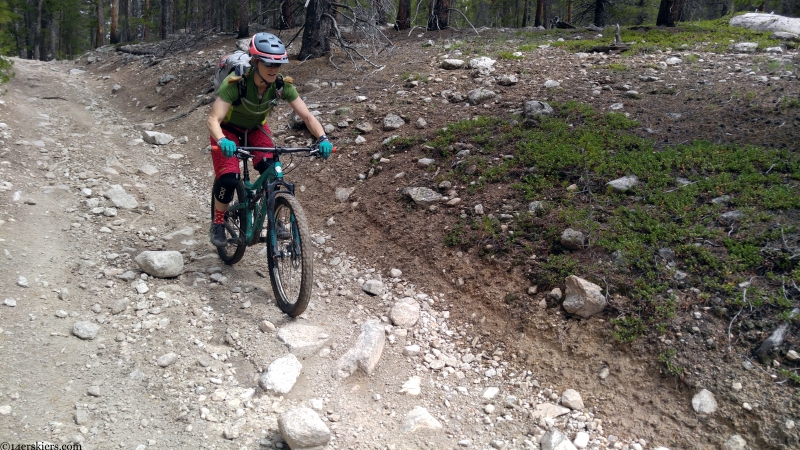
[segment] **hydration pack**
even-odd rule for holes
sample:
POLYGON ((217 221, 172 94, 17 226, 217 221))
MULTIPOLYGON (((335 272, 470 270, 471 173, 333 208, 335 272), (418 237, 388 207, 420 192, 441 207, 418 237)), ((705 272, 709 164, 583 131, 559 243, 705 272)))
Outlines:
MULTIPOLYGON (((222 83, 229 74, 233 73, 242 78, 237 82, 238 96, 237 100, 233 102, 234 107, 242 104, 242 100, 246 99, 247 89, 247 83, 245 75, 250 68, 250 55, 242 51, 238 50, 233 53, 222 57, 218 65, 213 79, 214 91, 217 91, 222 83)), ((279 75, 275 82, 276 92, 276 98, 271 102, 272 106, 277 105, 277 101, 282 97, 284 82, 282 77, 279 75)))
POLYGON ((214 91, 216 92, 225 78, 234 71, 236 76, 244 76, 244 75, 250 67, 250 55, 246 52, 238 50, 233 53, 222 57, 218 65, 213 79, 214 91))

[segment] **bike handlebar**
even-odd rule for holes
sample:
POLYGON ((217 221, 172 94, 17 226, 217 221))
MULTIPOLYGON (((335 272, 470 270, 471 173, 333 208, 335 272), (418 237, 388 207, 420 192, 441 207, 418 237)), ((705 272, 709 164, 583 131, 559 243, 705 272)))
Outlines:
MULTIPOLYGON (((319 153, 319 146, 307 147, 238 147, 237 145, 236 156, 252 157, 254 156, 251 152, 257 151, 262 152, 269 152, 279 154, 297 153, 308 152, 309 156, 319 153)), ((220 151, 220 147, 217 145, 211 145, 212 151, 220 151)), ((337 148, 333 146, 332 153, 336 153, 337 148)))

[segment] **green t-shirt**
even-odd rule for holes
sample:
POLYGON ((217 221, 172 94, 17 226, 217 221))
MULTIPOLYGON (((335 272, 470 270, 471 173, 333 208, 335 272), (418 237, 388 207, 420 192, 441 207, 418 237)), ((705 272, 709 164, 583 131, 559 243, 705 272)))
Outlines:
MULTIPOLYGON (((260 100, 254 79, 254 72, 251 68, 245 75, 247 83, 246 98, 238 105, 233 105, 223 122, 246 129, 251 129, 266 122, 266 117, 271 111, 276 94, 275 83, 271 83, 260 100)), ((228 79, 234 74, 230 74, 221 84, 218 90, 218 97, 232 105, 239 97, 238 83, 228 83, 228 79)), ((293 84, 285 82, 281 99, 291 103, 300 96, 293 84)))

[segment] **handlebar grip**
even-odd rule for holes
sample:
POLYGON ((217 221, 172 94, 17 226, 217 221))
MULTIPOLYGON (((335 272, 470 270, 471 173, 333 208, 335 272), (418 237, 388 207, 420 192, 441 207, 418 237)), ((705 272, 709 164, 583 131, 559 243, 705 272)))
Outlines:
POLYGON ((211 145, 211 150, 214 151, 218 151, 222 149, 217 145, 211 145))

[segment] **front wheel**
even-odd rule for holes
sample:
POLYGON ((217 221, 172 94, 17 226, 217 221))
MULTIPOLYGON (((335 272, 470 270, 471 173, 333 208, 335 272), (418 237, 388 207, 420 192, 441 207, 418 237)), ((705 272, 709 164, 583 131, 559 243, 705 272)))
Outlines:
POLYGON ((298 201, 294 196, 283 193, 278 193, 275 200, 275 227, 277 247, 273 247, 273 238, 268 239, 268 264, 272 288, 279 308, 285 313, 292 317, 298 316, 304 312, 310 300, 313 274, 312 267, 313 252, 306 217, 298 201))
MULTIPOLYGON (((244 208, 237 208, 244 201, 244 190, 241 180, 235 190, 235 194, 232 200, 227 206, 224 225, 227 238, 227 244, 222 247, 216 247, 220 258, 228 265, 233 265, 241 260, 246 250, 246 237, 245 235, 246 213, 244 208)), ((214 210, 214 197, 212 193, 211 200, 211 218, 213 224, 214 210)))

